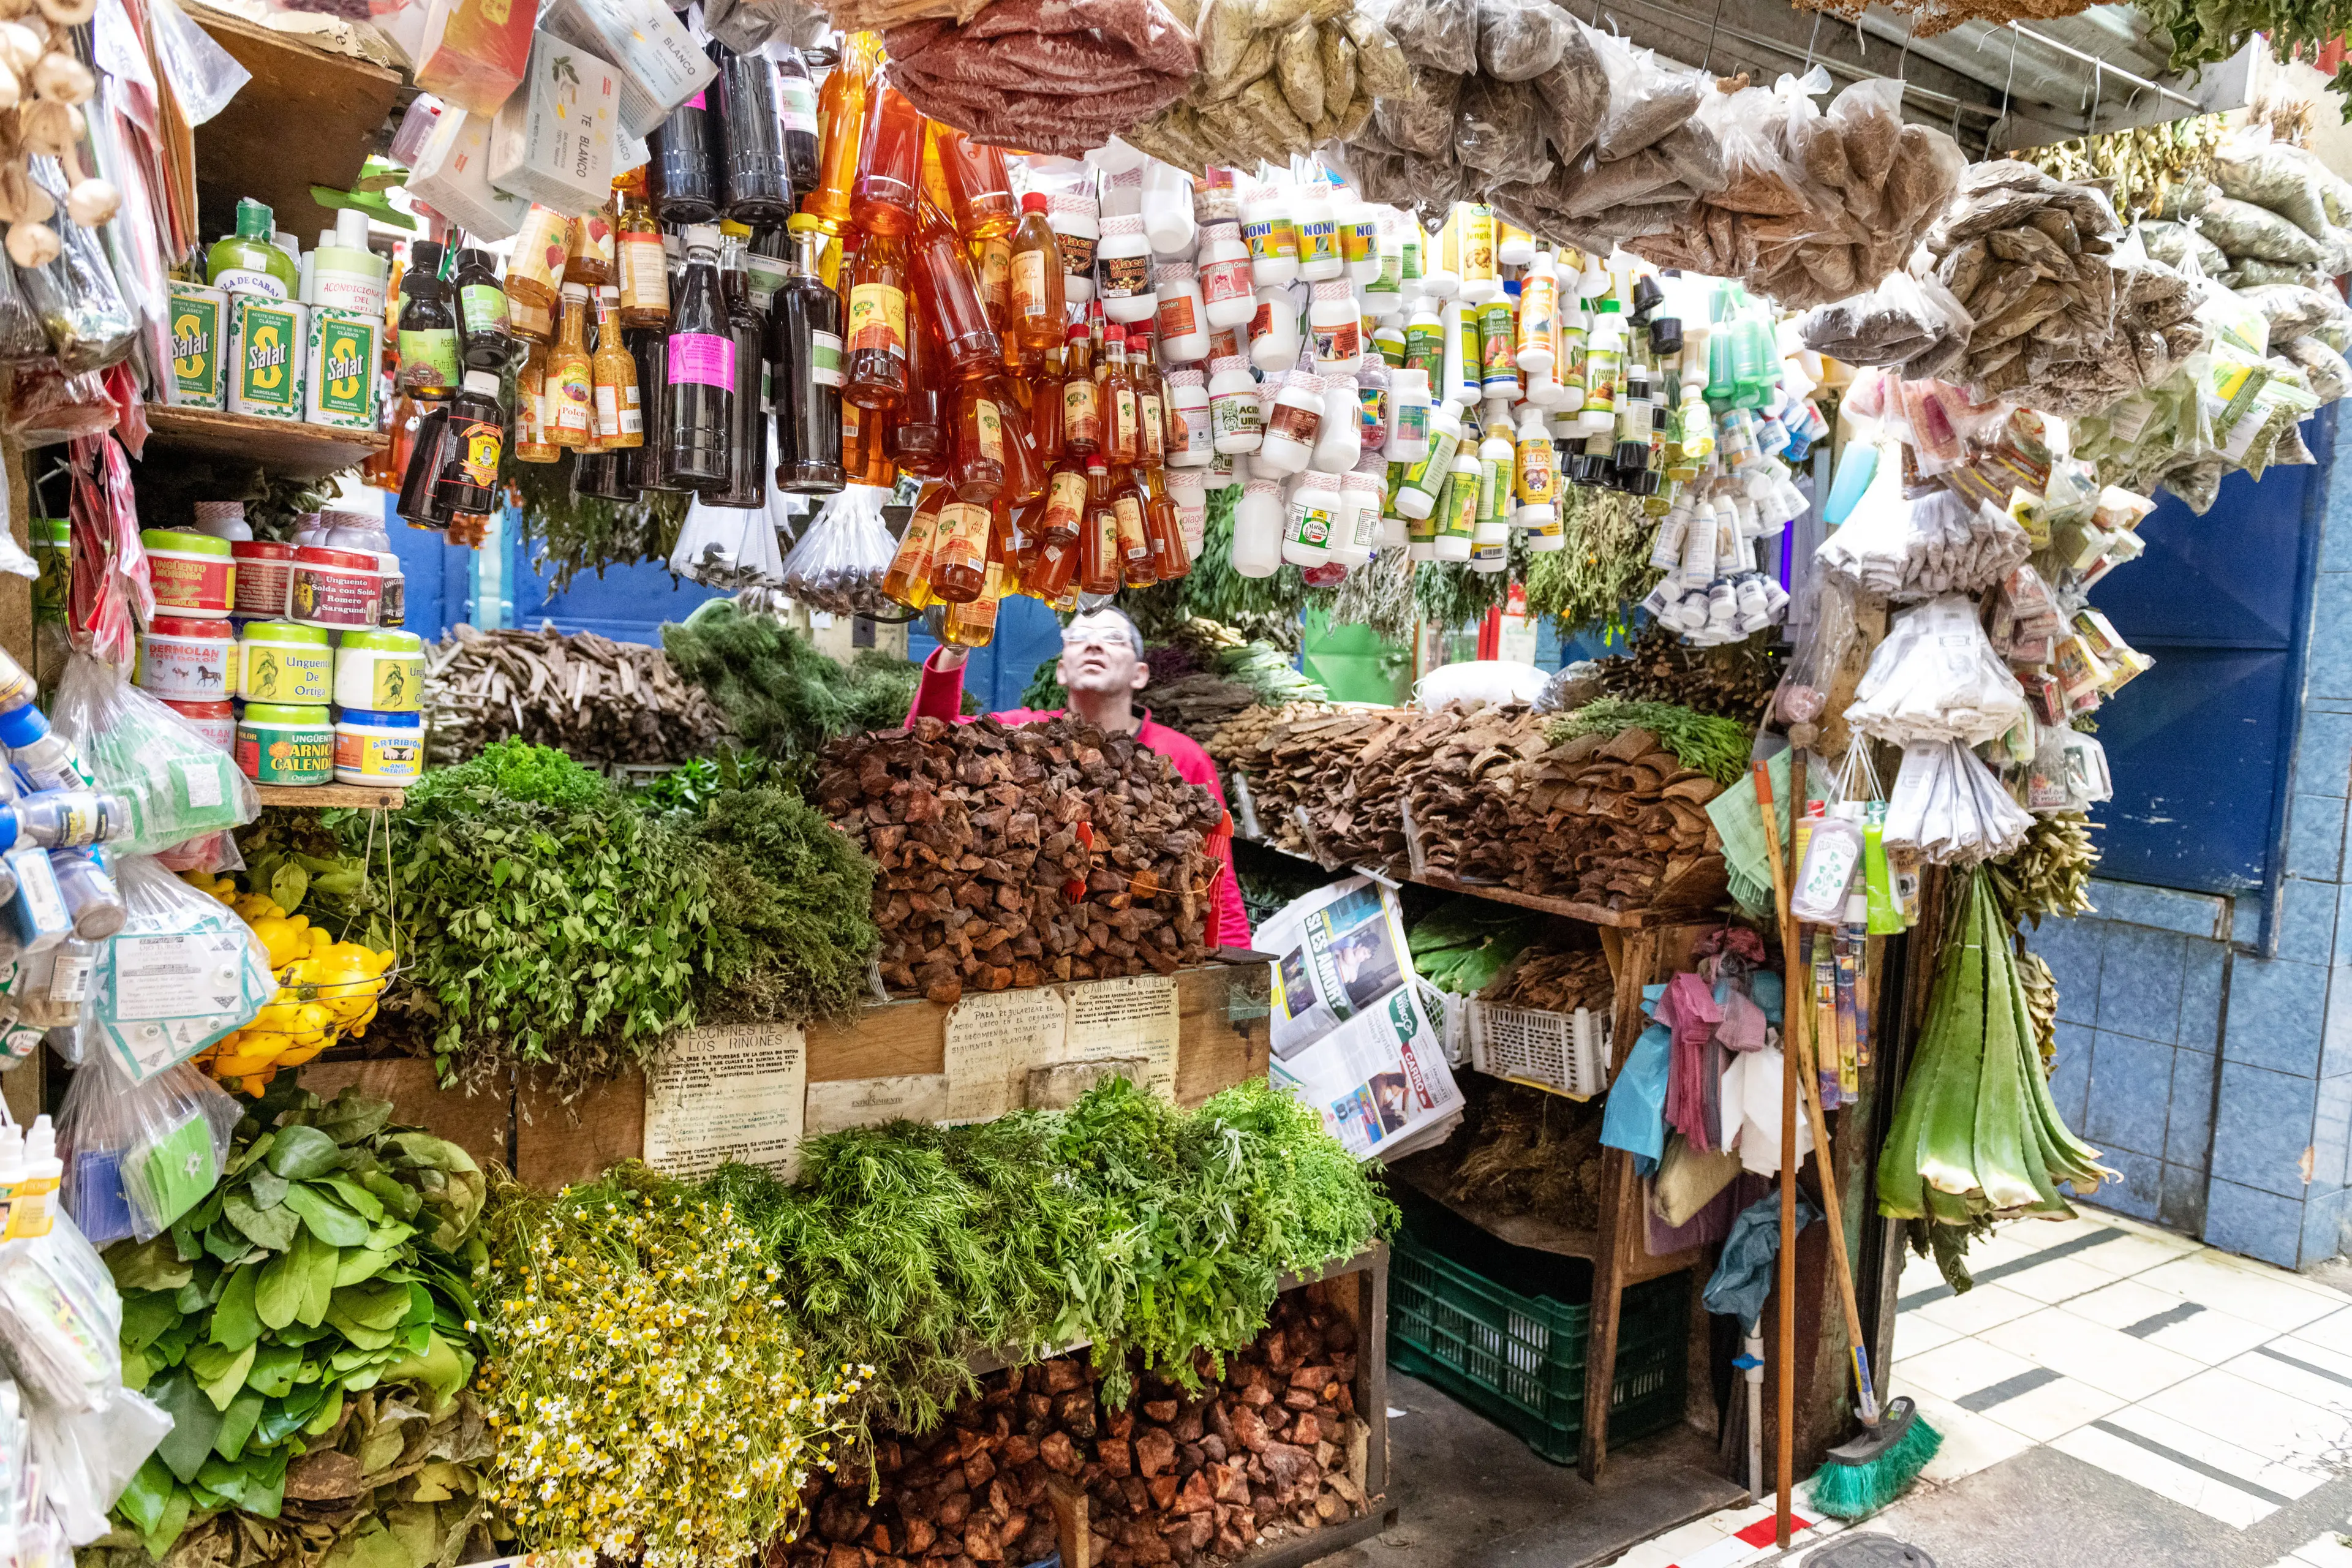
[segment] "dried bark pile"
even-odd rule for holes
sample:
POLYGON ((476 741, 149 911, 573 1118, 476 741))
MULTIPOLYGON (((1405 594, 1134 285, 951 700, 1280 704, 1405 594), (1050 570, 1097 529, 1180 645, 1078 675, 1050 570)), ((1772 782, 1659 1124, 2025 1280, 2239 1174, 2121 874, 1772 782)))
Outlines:
POLYGON ((1609 737, 1589 734, 1554 747, 1541 733, 1547 717, 1517 704, 1429 711, 1382 710, 1320 715, 1277 726, 1235 762, 1250 777, 1262 827, 1280 847, 1334 864, 1368 864, 1401 879, 1415 874, 1405 826, 1408 811, 1426 870, 1617 909, 1642 908, 1666 883, 1679 880, 1721 847, 1703 808, 1722 786, 1682 763, 1648 731, 1633 727, 1609 737), (1297 820, 1302 806, 1312 830, 1297 820))
POLYGON ((1614 983, 1605 954, 1596 948, 1563 952, 1530 950, 1486 993, 1487 999, 1500 1005, 1566 1014, 1583 1007, 1606 1016, 1613 1010, 1614 983))
POLYGON ((940 1432, 929 1437, 878 1438, 874 1450, 879 1495, 869 1504, 869 1476, 849 1471, 811 1481, 810 1528, 782 1550, 780 1568, 971 1568, 1026 1564, 1052 1555, 1061 1543, 1057 1521, 1066 1515, 1083 1562, 1065 1568, 1130 1568, 1238 1557, 1265 1537, 1310 1531, 1366 1512, 1362 1483, 1369 1426, 1354 1413, 1355 1329, 1349 1319, 1297 1291, 1277 1299, 1266 1333, 1229 1361, 1227 1377, 1193 1395, 1147 1378, 1132 1408, 1112 1412, 1099 1402, 1085 1356, 1064 1356, 984 1378, 982 1394, 960 1403, 940 1432))
POLYGON ((427 761, 436 766, 459 763, 496 741, 516 736, 588 760, 626 763, 672 763, 709 754, 725 727, 702 690, 682 680, 661 648, 615 642, 593 633, 564 635, 552 628, 484 630, 462 624, 428 653, 424 707, 428 729, 427 761))
POLYGON ((1214 864, 1202 847, 1223 814, 1209 791, 1185 782, 1162 757, 1068 717, 1013 728, 990 718, 958 726, 925 717, 908 729, 842 738, 826 748, 814 801, 877 865, 873 912, 883 937, 879 973, 891 989, 952 1004, 963 992, 1175 971, 1204 956, 1206 898, 1214 864))

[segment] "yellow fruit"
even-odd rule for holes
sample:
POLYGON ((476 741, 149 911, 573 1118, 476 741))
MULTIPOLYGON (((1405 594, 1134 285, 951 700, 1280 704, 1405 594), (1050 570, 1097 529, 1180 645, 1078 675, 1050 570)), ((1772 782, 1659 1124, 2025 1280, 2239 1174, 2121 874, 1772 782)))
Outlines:
POLYGON ((299 1047, 287 1053, 276 1059, 275 1066, 289 1068, 300 1065, 317 1056, 331 1042, 323 1040, 317 1045, 299 1047))
POLYGON ((303 928, 307 921, 305 917, 288 918, 278 915, 263 915, 248 922, 267 951, 270 968, 277 970, 302 957, 309 949, 303 928))
POLYGON ((274 1056, 258 1055, 230 1058, 218 1060, 213 1066, 214 1076, 222 1079, 248 1076, 261 1072, 272 1066, 278 1058, 274 1056))

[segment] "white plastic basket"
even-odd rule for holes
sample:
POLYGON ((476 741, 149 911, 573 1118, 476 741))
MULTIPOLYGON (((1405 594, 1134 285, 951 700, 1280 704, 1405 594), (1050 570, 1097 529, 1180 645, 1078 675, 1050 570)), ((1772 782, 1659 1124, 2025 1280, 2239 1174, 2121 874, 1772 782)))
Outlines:
POLYGON ((1467 1008, 1472 1064, 1476 1070, 1583 1100, 1605 1090, 1610 1030, 1607 1016, 1581 1007, 1571 1014, 1509 1007, 1473 999, 1467 1008))
POLYGON ((1436 1032, 1448 1066, 1458 1068, 1464 1065, 1469 1055, 1469 1022, 1470 999, 1444 992, 1424 981, 1420 983, 1420 994, 1424 1010, 1436 1032))

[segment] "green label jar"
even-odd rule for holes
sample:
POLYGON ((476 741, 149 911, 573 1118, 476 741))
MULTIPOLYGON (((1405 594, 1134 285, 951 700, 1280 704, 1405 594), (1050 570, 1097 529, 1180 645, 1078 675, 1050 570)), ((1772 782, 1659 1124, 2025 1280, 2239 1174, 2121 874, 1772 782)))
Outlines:
POLYGON ((238 649, 237 691, 249 702, 311 707, 328 702, 331 695, 333 656, 325 629, 279 621, 249 623, 242 631, 238 649))
POLYGON ((315 785, 331 782, 334 771, 335 732, 327 707, 247 703, 236 731, 236 758, 240 770, 260 785, 315 785))
POLYGON ((384 712, 416 712, 421 706, 425 663, 423 640, 416 633, 401 630, 352 630, 342 633, 336 656, 333 701, 341 708, 384 712))

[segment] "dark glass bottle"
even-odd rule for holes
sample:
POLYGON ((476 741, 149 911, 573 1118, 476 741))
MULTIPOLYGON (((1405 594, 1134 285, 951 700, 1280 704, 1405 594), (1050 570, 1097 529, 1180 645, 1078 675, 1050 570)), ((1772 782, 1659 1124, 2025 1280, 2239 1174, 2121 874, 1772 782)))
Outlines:
POLYGON ((412 243, 410 261, 401 284, 404 300, 397 325, 400 389, 421 398, 446 399, 455 394, 459 370, 457 319, 440 272, 446 260, 446 247, 436 242, 419 240, 412 243))
POLYGON ((577 452, 572 462, 572 488, 575 496, 631 503, 640 499, 639 489, 628 482, 625 471, 627 456, 643 448, 577 452))
POLYGON ((842 459, 840 296, 820 279, 818 252, 825 236, 814 216, 796 216, 787 225, 795 253, 793 269, 772 301, 770 338, 771 383, 776 405, 779 460, 775 477, 780 489, 789 493, 824 494, 840 490, 847 481, 842 459))
POLYGON ((713 223, 721 210, 716 129, 705 106, 707 89, 673 110, 649 138, 648 184, 656 216, 666 225, 713 223))
POLYGON ((449 430, 449 405, 446 401, 429 404, 420 422, 396 506, 399 515, 413 527, 445 530, 457 512, 440 501, 438 480, 447 455, 449 430))
POLYGON ((721 207, 727 216, 743 225, 772 225, 784 222, 794 211, 793 192, 783 143, 783 129, 775 67, 762 53, 740 54, 713 40, 707 51, 719 70, 715 82, 719 108, 718 147, 721 207))
MULTIPOLYGON (((657 422, 666 398, 656 396, 646 400, 645 440, 638 446, 618 451, 620 481, 634 493, 656 487, 654 482, 660 473, 662 437, 657 422)), ((635 360, 640 388, 659 388, 664 384, 666 332, 658 330, 624 331, 624 342, 635 360)))
POLYGON ((767 414, 760 393, 764 372, 766 320, 751 303, 744 240, 730 235, 722 239, 720 275, 722 299, 727 310, 735 377, 727 482, 703 493, 707 504, 748 509, 765 505, 767 479, 767 414))
POLYGON ((725 485, 730 477, 730 453, 735 416, 735 343, 718 278, 718 234, 714 225, 690 226, 685 237, 687 262, 674 301, 663 391, 665 471, 677 487, 705 491, 725 485))
POLYGON ((477 369, 467 371, 462 386, 443 414, 445 436, 434 485, 435 510, 455 515, 483 515, 494 510, 505 435, 504 422, 499 398, 499 378, 493 371, 477 369))
POLYGON ((814 190, 819 180, 818 91, 806 60, 796 47, 782 44, 772 46, 785 163, 792 189, 797 198, 814 190))
POLYGON ((508 300, 492 258, 484 250, 468 247, 458 252, 455 279, 462 363, 468 370, 501 371, 510 359, 516 342, 508 331, 508 300))

